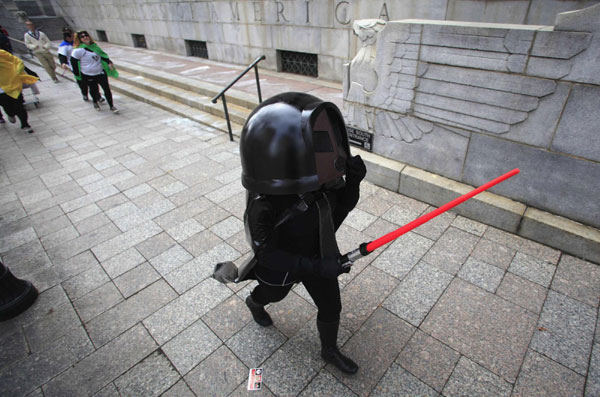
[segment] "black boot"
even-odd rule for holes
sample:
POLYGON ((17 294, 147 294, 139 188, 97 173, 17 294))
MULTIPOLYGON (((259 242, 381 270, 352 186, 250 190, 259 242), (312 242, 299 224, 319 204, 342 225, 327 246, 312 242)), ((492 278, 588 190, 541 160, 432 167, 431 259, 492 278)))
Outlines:
POLYGON ((352 360, 341 353, 337 347, 337 338, 339 325, 339 321, 329 323, 323 322, 317 319, 317 326, 322 346, 321 355, 325 361, 334 365, 341 371, 347 374, 355 374, 358 369, 358 365, 352 360))
POLYGON ((19 279, 12 274, 9 269, 0 262, 0 321, 4 321, 12 318, 20 314, 32 305, 38 296, 38 292, 34 286, 28 281, 19 279))
POLYGON ((264 306, 260 304, 253 299, 251 293, 246 299, 246 304, 251 312, 254 319, 259 325, 264 326, 268 326, 274 324, 269 314, 265 311, 264 306))

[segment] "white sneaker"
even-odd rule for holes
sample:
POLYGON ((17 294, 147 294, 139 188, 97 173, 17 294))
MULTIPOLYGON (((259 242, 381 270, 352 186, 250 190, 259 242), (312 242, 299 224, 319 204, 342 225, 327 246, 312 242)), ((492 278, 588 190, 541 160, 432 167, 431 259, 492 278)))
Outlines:
POLYGON ((109 109, 115 114, 119 114, 119 110, 115 107, 114 106, 109 109))

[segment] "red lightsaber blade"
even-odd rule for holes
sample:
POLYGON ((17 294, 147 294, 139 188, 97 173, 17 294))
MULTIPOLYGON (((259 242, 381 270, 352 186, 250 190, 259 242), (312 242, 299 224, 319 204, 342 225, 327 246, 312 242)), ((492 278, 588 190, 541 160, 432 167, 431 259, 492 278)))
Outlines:
POLYGON ((349 266, 356 260, 371 253, 376 249, 396 239, 406 233, 460 204, 470 199, 476 195, 494 186, 519 173, 521 171, 516 168, 499 177, 498 177, 475 189, 414 220, 407 224, 371 242, 361 244, 359 248, 342 256, 341 263, 345 266, 349 266))

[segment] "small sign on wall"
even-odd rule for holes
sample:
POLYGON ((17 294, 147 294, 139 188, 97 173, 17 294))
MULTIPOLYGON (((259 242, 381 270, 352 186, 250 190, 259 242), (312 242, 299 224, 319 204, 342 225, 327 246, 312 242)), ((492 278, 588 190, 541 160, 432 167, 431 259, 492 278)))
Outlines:
POLYGON ((355 127, 346 126, 349 143, 353 145, 364 149, 372 153, 373 139, 373 134, 359 129, 353 128, 355 127))

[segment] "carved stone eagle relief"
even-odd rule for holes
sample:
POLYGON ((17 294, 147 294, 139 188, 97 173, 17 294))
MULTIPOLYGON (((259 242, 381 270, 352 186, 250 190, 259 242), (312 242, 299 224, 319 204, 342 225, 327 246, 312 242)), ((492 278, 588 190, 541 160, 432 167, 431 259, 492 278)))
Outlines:
POLYGON ((350 65, 348 73, 349 82, 345 86, 345 111, 349 125, 409 143, 416 141, 434 130, 435 125, 497 135, 508 133, 514 125, 525 122, 531 113, 537 109, 541 99, 556 92, 556 79, 567 75, 571 67, 571 58, 587 48, 590 38, 588 33, 573 33, 569 47, 559 54, 543 54, 543 46, 536 46, 539 40, 551 41, 553 32, 539 26, 462 23, 410 20, 387 23, 381 20, 365 20, 354 22, 354 31, 361 41, 362 47, 350 65), (548 58, 557 66, 542 73, 527 67, 529 62, 548 58), (537 51, 546 58, 535 57, 537 51))

